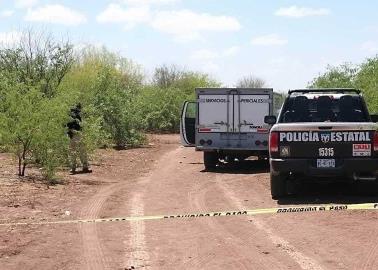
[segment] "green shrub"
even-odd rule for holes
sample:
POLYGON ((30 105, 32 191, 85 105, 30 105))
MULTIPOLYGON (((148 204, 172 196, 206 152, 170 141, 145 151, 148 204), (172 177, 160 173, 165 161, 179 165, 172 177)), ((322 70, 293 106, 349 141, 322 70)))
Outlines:
POLYGON ((137 97, 134 106, 140 127, 145 130, 151 132, 178 132, 179 128, 181 109, 182 105, 185 100, 195 100, 195 89, 199 87, 219 87, 220 83, 212 79, 209 75, 198 72, 187 71, 174 66, 160 66, 155 69, 153 80, 151 85, 144 87, 137 97))
POLYGON ((378 113, 378 56, 372 58, 368 58, 365 62, 360 65, 356 66, 349 64, 344 64, 337 67, 333 67, 329 66, 324 74, 322 74, 317 77, 310 83, 309 87, 312 88, 357 88, 363 91, 370 112, 374 113, 378 113))
POLYGON ((365 96, 369 109, 373 113, 378 113, 378 56, 368 59, 360 66, 360 70, 356 77, 356 85, 364 91, 365 96))
POLYGON ((89 48, 85 50, 64 80, 61 87, 61 91, 66 95, 72 96, 75 101, 82 103, 86 117, 83 119, 93 118, 99 128, 98 137, 93 139, 98 140, 92 143, 98 146, 109 145, 115 145, 118 147, 124 147, 128 145, 134 146, 143 143, 145 137, 136 129, 138 124, 134 122, 134 113, 131 109, 131 103, 134 97, 138 94, 139 90, 142 86, 142 76, 138 66, 124 58, 104 50, 97 50, 89 48))
POLYGON ((26 93, 22 93, 23 86, 13 87, 8 90, 1 103, 0 122, 0 136, 2 141, 2 145, 9 151, 15 154, 18 160, 18 172, 19 176, 24 176, 27 165, 31 163, 38 163, 41 167, 43 174, 48 181, 52 180, 56 170, 66 158, 67 151, 65 151, 67 144, 67 140, 65 134, 65 124, 67 117, 65 104, 55 98, 49 99, 43 98, 43 94, 37 88, 30 88, 26 93))
POLYGON ((164 89, 151 86, 144 88, 135 100, 134 107, 137 113, 136 114, 136 121, 138 121, 141 128, 147 131, 154 132, 176 132, 179 130, 180 114, 182 104, 187 97, 180 89, 174 88, 170 88, 164 89))
POLYGON ((328 66, 326 72, 320 75, 313 79, 313 80, 309 85, 310 88, 351 88, 355 87, 355 79, 358 71, 358 67, 355 67, 349 63, 345 63, 337 67, 328 66))
POLYGON ((58 168, 67 163, 68 151, 68 137, 67 139, 65 124, 68 120, 67 113, 68 106, 58 98, 46 99, 42 100, 40 110, 43 115, 39 124, 39 128, 36 132, 34 142, 32 145, 32 151, 34 158, 41 168, 42 176, 51 183, 55 183, 55 174, 58 168))

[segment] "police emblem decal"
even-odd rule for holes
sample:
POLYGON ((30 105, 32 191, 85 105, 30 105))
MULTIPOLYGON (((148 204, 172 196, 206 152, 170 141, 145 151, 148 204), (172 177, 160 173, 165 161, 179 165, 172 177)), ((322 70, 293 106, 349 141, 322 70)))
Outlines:
POLYGON ((330 140, 330 133, 324 133, 320 134, 321 136, 321 141, 324 143, 328 143, 330 140))

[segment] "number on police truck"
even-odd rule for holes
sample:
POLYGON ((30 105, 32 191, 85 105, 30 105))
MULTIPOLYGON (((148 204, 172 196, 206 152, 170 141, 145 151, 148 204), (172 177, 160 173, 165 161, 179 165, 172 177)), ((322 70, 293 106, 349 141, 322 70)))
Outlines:
POLYGON ((322 157, 330 157, 334 156, 334 148, 319 148, 319 156, 322 157))

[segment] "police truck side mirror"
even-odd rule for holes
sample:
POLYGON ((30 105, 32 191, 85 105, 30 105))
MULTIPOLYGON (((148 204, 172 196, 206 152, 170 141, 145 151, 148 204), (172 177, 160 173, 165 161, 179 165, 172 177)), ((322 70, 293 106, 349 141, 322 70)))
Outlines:
POLYGON ((372 114, 374 115, 370 115, 372 122, 378 123, 378 114, 372 114))
POLYGON ((272 115, 269 115, 264 117, 264 121, 266 124, 273 125, 275 124, 277 120, 276 116, 272 115))

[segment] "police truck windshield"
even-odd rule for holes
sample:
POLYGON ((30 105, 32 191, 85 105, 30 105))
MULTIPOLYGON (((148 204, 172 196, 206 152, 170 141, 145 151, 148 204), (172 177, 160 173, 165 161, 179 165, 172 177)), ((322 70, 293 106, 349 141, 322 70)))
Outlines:
POLYGON ((367 122, 370 120, 364 103, 358 95, 301 95, 297 96, 289 97, 283 109, 279 122, 282 123, 311 122, 367 122))

